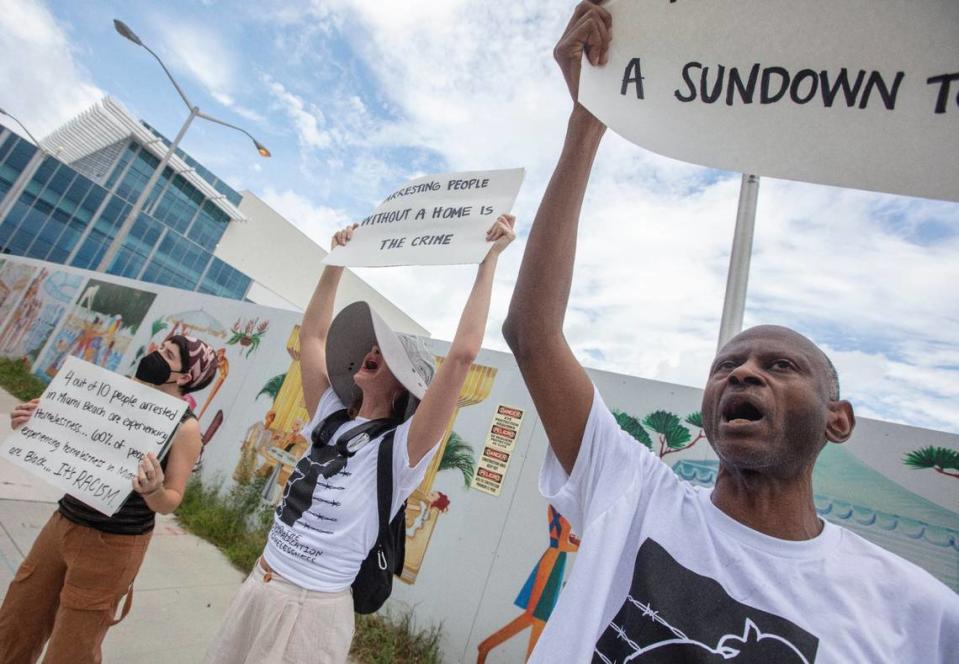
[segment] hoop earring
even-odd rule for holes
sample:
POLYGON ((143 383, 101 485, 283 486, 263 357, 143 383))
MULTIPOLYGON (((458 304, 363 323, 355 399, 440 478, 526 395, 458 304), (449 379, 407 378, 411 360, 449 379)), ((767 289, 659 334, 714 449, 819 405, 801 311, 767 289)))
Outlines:
POLYGON ((398 391, 397 394, 396 392, 391 400, 391 415, 396 415, 396 403, 395 403, 397 398, 400 394, 398 391))

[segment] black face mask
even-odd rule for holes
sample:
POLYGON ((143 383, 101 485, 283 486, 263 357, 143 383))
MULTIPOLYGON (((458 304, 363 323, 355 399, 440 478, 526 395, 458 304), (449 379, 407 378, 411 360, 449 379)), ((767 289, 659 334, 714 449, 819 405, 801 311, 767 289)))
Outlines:
POLYGON ((144 382, 156 385, 163 385, 169 382, 170 377, 173 372, 170 366, 159 351, 154 351, 141 359, 136 370, 135 377, 144 382))

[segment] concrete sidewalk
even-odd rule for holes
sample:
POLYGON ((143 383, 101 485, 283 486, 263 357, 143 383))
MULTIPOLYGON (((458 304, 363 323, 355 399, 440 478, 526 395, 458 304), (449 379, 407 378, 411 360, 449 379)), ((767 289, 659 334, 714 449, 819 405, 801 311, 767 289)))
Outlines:
MULTIPOLYGON (((105 664, 171 664, 193 664, 201 661, 206 648, 224 616, 232 596, 244 578, 215 547, 181 529, 173 516, 159 516, 146 558, 135 582, 133 607, 128 617, 108 632, 103 650, 105 664)), ((56 508, 56 502, 62 494, 18 467, 0 459, 0 598, 6 593, 7 586, 40 530, 56 508)), ((0 389, 0 440, 9 432, 9 413, 17 400, 0 389)))

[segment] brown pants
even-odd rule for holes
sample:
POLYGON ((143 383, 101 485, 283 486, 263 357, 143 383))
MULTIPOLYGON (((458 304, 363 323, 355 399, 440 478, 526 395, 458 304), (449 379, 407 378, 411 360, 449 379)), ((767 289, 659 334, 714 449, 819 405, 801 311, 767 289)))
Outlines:
POLYGON ((36 662, 49 638, 44 664, 99 664, 101 660, 101 644, 108 628, 117 622, 114 617, 121 600, 127 594, 123 616, 128 611, 132 594, 132 584, 142 562, 151 534, 135 535, 114 535, 72 523, 57 512, 48 520, 9 586, 0 611, 0 661, 4 664, 32 664, 36 662))

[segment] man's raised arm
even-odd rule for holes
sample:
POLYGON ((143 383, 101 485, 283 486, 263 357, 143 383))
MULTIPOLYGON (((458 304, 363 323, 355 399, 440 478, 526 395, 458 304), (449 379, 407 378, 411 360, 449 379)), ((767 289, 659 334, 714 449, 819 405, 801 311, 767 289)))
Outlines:
POLYGON ((562 70, 574 102, 563 149, 532 226, 503 332, 515 356, 554 453, 567 473, 571 473, 577 457, 593 397, 591 381, 569 347, 562 330, 571 285, 580 212, 593 161, 606 127, 577 102, 579 74, 584 52, 591 65, 605 64, 610 40, 610 15, 595 3, 586 1, 579 4, 553 53, 562 70))

